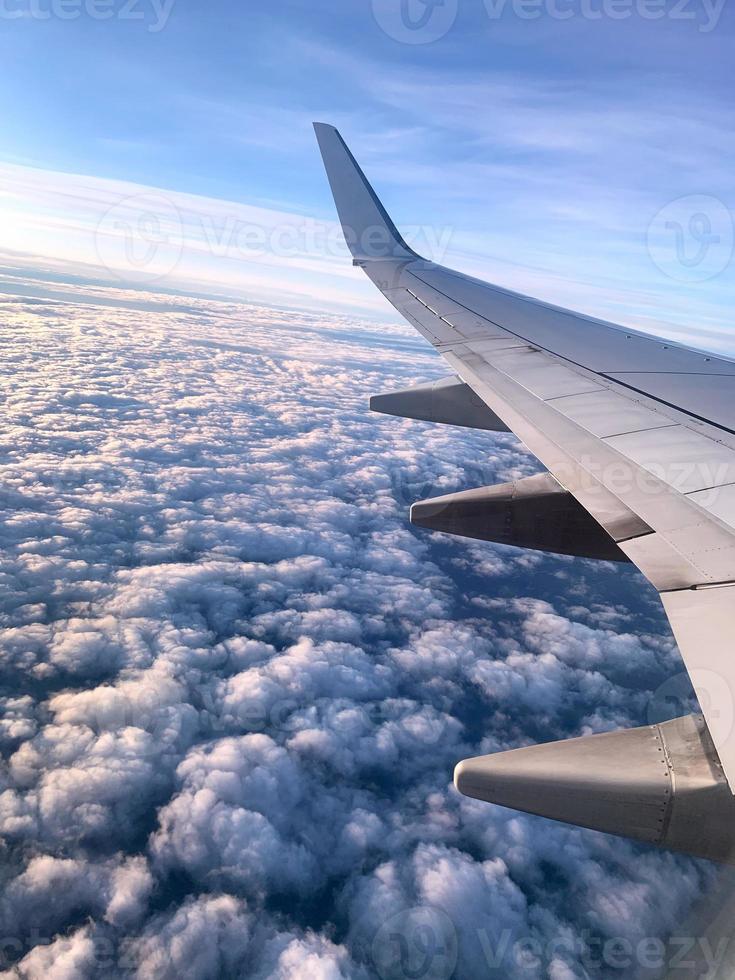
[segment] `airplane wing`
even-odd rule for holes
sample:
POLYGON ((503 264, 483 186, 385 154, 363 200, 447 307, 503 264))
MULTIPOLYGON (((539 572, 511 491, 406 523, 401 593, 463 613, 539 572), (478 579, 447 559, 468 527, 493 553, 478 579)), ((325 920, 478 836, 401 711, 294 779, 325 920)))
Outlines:
POLYGON ((523 749, 460 763, 455 785, 467 795, 725 861, 735 849, 735 546, 735 362, 550 305, 421 259, 402 238, 336 128, 314 124, 344 234, 355 261, 400 314, 428 340, 451 368, 452 378, 371 399, 373 409, 407 417, 514 432, 546 468, 546 474, 503 487, 483 488, 413 505, 412 521, 425 527, 549 551, 633 562, 658 591, 705 715, 642 729, 523 749), (704 812, 716 844, 696 844, 704 812), (614 815, 622 805, 628 817, 614 815))

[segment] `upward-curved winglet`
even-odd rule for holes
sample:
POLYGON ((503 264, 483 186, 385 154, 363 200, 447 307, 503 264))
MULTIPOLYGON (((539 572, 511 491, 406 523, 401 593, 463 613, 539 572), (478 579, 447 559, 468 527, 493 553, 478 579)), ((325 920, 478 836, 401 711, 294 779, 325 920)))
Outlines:
POLYGON ((408 259, 421 258, 405 242, 336 128, 325 123, 314 123, 314 128, 346 241, 355 260, 360 261, 391 258, 408 259))

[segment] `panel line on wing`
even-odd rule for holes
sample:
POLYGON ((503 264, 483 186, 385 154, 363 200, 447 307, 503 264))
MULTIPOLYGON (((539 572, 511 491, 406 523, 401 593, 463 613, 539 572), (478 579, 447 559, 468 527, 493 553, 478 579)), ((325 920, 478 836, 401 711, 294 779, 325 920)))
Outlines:
MULTIPOLYGON (((618 384, 641 395, 698 421, 703 422, 735 436, 735 429, 729 427, 678 405, 623 381, 619 378, 610 373, 592 370, 581 363, 567 356, 562 356, 552 349, 545 347, 536 340, 532 340, 512 329, 489 319, 455 298, 444 293, 437 287, 425 282, 414 270, 409 268, 408 273, 421 282, 445 296, 451 302, 455 303, 474 315, 479 316, 501 329, 513 334, 528 343, 539 347, 547 353, 555 357, 559 357, 584 371, 589 371, 614 384, 618 384)), ((615 326, 604 321, 596 321, 592 318, 586 317, 591 321, 610 327, 615 326)), ((634 332, 635 336, 647 340, 656 340, 645 335, 634 332)), ((688 349, 673 345, 664 345, 662 342, 661 346, 670 346, 674 349, 688 351, 688 349)), ((732 377, 726 374, 713 373, 707 376, 722 377, 732 377)), ((571 316, 570 312, 559 309, 556 311, 565 313, 571 316)), ((673 374, 679 373, 686 377, 686 372, 669 372, 673 374)), ((639 372, 648 374, 665 372, 656 372, 639 372)), ((538 306, 547 306, 539 301, 538 306)), ((518 295, 518 299, 527 299, 518 295)), ((625 371, 620 373, 634 373, 625 371)), ((702 352, 703 357, 707 356, 702 352)), ((580 318, 585 318, 580 314, 580 318)))
POLYGON ((600 437, 604 439, 611 439, 629 435, 633 435, 644 432, 655 431, 676 427, 679 423, 671 423, 665 425, 649 428, 626 430, 616 433, 612 433, 608 436, 600 437))

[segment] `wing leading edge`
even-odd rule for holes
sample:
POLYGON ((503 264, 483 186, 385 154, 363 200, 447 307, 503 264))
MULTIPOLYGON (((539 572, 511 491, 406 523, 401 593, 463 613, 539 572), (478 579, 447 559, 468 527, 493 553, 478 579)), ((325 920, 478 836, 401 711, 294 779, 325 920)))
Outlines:
MULTIPOLYGON (((324 124, 314 124, 347 242, 356 262, 392 304, 446 359, 458 379, 446 391, 471 392, 542 461, 557 489, 592 517, 617 553, 635 563, 659 591, 707 722, 687 728, 686 749, 675 755, 658 734, 668 780, 666 798, 684 822, 682 792, 691 803, 693 792, 682 771, 687 765, 701 794, 735 787, 735 663, 732 648, 735 631, 735 361, 660 340, 643 333, 565 310, 458 273, 421 258, 405 243, 336 129, 324 124)), ((543 498, 518 506, 509 492, 505 540, 519 512, 543 522, 543 498)), ((492 799, 496 765, 487 763, 482 791, 467 794, 492 799)), ((712 832, 722 843, 717 859, 729 860, 731 844, 716 827, 712 832)), ((656 842, 694 853, 684 834, 674 842, 656 842)), ((446 417, 462 425, 463 406, 458 402, 446 417)), ((458 789, 479 784, 458 772, 458 789)), ((412 417, 423 417, 416 407, 423 395, 419 390, 412 401, 412 417)), ((527 519, 518 541, 529 547, 527 519)), ((664 807, 663 822, 672 821, 671 813, 664 807)), ((579 535, 579 517, 569 533, 579 535)), ((534 766, 522 765, 526 779, 534 766)))

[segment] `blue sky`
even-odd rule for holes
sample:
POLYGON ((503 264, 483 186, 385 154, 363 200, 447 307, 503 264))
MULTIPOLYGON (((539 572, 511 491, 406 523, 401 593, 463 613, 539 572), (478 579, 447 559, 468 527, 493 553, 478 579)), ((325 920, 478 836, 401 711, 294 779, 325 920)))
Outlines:
POLYGON ((700 862, 478 803, 454 792, 450 772, 459 759, 525 744, 654 722, 692 708, 691 689, 656 596, 636 571, 422 534, 406 522, 411 501, 519 478, 538 468, 513 438, 368 414, 367 393, 404 387, 447 370, 347 259, 311 126, 313 118, 337 124, 403 230, 410 229, 449 264, 564 305, 735 352, 731 334, 733 226, 732 12, 685 0, 508 0, 504 17, 490 16, 501 0, 447 0, 433 11, 409 0, 407 14, 436 35, 432 41, 400 23, 400 0, 243 3, 131 0, 0 0, 0 46, 5 84, 0 146, 0 303, 5 355, 0 364, 7 419, 0 474, 5 509, 0 608, 0 832, 8 839, 0 900, 0 969, 17 964, 15 977, 131 980, 406 977, 401 936, 418 951, 430 911, 433 977, 448 979, 454 966, 433 953, 456 952, 458 978, 650 977, 695 956, 732 972, 732 876, 700 862), (661 969, 619 967, 624 958, 654 942, 661 969))
MULTIPOLYGON (((400 225, 427 229, 444 244, 438 258, 468 271, 575 308, 727 350, 732 279, 732 68, 733 13, 713 0, 476 0, 450 0, 426 14, 438 37, 424 44, 398 20, 399 0, 312 3, 290 0, 261 5, 175 0, 99 0, 111 16, 103 21, 94 0, 4 0, 0 7, 0 49, 6 69, 6 112, 0 143, 4 182, 13 184, 10 218, 0 234, 0 248, 45 267, 52 261, 67 273, 90 271, 100 247, 92 241, 107 208, 139 188, 160 188, 183 209, 214 215, 213 225, 242 206, 268 210, 265 224, 307 218, 332 224, 335 216, 309 124, 315 118, 337 123, 400 225), (71 188, 65 175, 83 176, 71 188)), ((341 309, 384 318, 393 314, 332 247, 305 245, 299 255, 250 256, 229 249, 193 248, 188 227, 181 260, 158 284, 188 291, 224 293, 278 304, 341 309)), ((407 0, 409 16, 421 18, 422 0, 407 0)))

